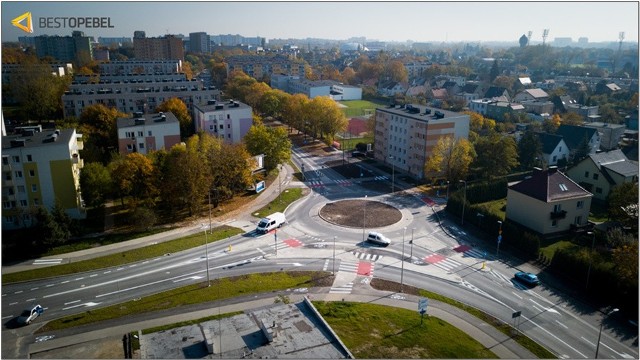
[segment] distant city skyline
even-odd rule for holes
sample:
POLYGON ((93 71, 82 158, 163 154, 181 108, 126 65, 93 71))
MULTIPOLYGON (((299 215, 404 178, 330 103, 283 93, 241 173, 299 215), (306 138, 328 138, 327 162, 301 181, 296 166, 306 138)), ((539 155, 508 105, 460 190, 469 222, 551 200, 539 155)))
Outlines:
POLYGON ((543 29, 549 29, 547 43, 553 42, 555 38, 571 38, 574 43, 583 36, 590 42, 617 42, 620 31, 625 33, 624 42, 638 42, 638 2, 632 2, 431 2, 174 2, 154 1, 118 2, 66 1, 22 2, 2 1, 1 6, 1 41, 17 41, 20 36, 56 35, 69 36, 75 30, 83 31, 89 37, 132 37, 135 30, 145 31, 147 37, 155 37, 167 34, 181 34, 186 36, 193 32, 205 32, 210 35, 229 34, 270 39, 299 39, 314 38, 344 41, 356 37, 364 37, 369 41, 406 42, 515 42, 530 31, 532 44, 542 42, 543 29), (111 28, 41 28, 40 18, 75 17, 108 18, 111 28), (12 19, 30 11, 33 19, 33 33, 29 34, 12 25, 12 19))

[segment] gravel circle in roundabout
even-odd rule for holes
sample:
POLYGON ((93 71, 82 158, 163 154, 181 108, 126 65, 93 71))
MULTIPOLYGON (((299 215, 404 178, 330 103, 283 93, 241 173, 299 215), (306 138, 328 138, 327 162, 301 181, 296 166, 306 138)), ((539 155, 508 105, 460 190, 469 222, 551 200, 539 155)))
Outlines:
POLYGON ((390 205, 378 201, 370 200, 341 200, 334 202, 328 203, 321 208, 319 215, 322 219, 330 223, 341 226, 355 228, 378 228, 388 226, 398 222, 402 219, 402 213, 396 208, 390 205))

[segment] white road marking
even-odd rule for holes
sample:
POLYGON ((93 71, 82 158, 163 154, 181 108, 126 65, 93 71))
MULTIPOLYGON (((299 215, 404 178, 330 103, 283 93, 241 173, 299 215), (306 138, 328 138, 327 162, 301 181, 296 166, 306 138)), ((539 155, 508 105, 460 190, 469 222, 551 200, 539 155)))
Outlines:
POLYGON ((18 302, 13 302, 9 304, 9 306, 18 304, 18 302))
POLYGON ((65 284, 71 282, 68 280, 64 281, 62 281, 61 284, 65 284))
POLYGON ((75 281, 82 280, 85 278, 83 277, 78 277, 80 278, 76 278, 75 281))
POLYGON ((524 299, 523 298, 514 292, 511 293, 520 299, 524 299))
POLYGON ((625 358, 634 358, 625 353, 620 353, 608 346, 603 342, 601 342, 601 345, 607 348, 615 353, 620 357, 625 358))
POLYGON ((99 274, 93 274, 89 276, 90 278, 95 277, 99 274))
POLYGON ((107 274, 111 273, 111 270, 103 272, 103 274, 107 274))
POLYGON ((73 301, 64 303, 64 305, 67 305, 80 302, 82 300, 77 300, 73 301))
POLYGON ((26 302, 28 303, 36 300, 36 298, 30 298, 32 299, 27 299, 26 302))
POLYGON ((45 285, 45 287, 51 287, 55 285, 53 284, 49 284, 45 285))
POLYGON ((80 304, 67 307, 66 308, 62 308, 62 310, 66 310, 82 306, 91 307, 95 306, 100 304, 101 303, 88 302, 86 303, 80 304))
POLYGON ((13 315, 9 315, 1 318, 2 320, 13 317, 13 315))
POLYGON ((204 277, 202 276, 191 276, 186 278, 178 279, 173 281, 174 283, 187 280, 196 280, 201 279, 204 277))
POLYGON ((21 289, 20 291, 17 291, 13 293, 15 294, 19 294, 23 292, 21 289))
POLYGON ((39 289, 39 287, 36 287, 34 288, 29 289, 32 291, 39 289))
POLYGON ((590 345, 594 347, 596 346, 596 344, 592 342, 581 336, 581 339, 586 342, 590 345))
POLYGON ((558 311, 552 308, 546 308, 541 305, 535 301, 531 299, 528 299, 532 302, 545 311, 552 312, 550 313, 555 313, 561 315, 558 311))
POLYGON ((565 328, 566 329, 568 329, 568 327, 562 323, 557 320, 555 320, 556 323, 561 326, 565 328))

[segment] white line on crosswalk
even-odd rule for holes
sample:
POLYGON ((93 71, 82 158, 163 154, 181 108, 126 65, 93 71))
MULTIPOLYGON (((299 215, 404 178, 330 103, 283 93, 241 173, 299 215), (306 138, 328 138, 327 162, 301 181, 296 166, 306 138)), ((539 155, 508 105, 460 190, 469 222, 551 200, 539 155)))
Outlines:
POLYGON ((450 259, 446 259, 436 263, 431 264, 433 265, 444 270, 449 271, 461 265, 461 264, 456 261, 450 259))
POLYGON ((469 257, 480 258, 480 259, 485 257, 485 252, 481 252, 483 251, 472 249, 474 250, 471 250, 464 252, 464 255, 469 257))
POLYGON ((326 259, 323 267, 323 271, 326 271, 328 267, 329 262, 328 258, 327 261, 326 259))

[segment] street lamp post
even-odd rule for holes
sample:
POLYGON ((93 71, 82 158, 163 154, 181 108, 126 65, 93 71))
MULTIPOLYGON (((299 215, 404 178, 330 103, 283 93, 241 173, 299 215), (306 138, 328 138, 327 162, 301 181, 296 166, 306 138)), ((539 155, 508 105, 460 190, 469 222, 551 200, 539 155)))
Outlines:
POLYGON ((401 272, 401 294, 403 291, 403 276, 405 257, 404 259, 405 255, 404 251, 405 239, 406 227, 404 227, 403 232, 402 249, 402 253, 401 272))
POLYGON ((502 221, 498 221, 499 227, 498 235, 497 240, 497 246, 496 255, 497 257, 499 253, 499 249, 500 243, 502 239, 502 221))
POLYGON ((283 168, 281 164, 279 167, 278 177, 279 189, 278 199, 279 203, 281 203, 281 199, 282 187, 281 181, 280 174, 283 168))
POLYGON ((414 236, 414 232, 415 228, 412 228, 411 234, 410 249, 410 260, 412 260, 412 252, 414 236))
POLYGON ((595 356, 595 359, 599 358, 598 357, 599 348, 600 344, 601 337, 603 326, 604 321, 611 315, 620 310, 617 308, 615 308, 608 313, 605 316, 601 321, 600 327, 597 344, 595 356))
POLYGON ((333 239, 334 240, 333 243, 333 274, 335 277, 335 259, 336 241, 336 236, 334 236, 333 239))
POLYGON ((587 232, 587 234, 592 235, 592 245, 591 252, 589 258, 589 265, 587 275, 585 288, 587 289, 588 287, 590 277, 590 273, 592 264, 592 261, 595 244, 595 231, 589 231, 591 232, 587 232))
POLYGON ((461 225, 464 225, 464 213, 466 202, 467 183, 465 180, 459 180, 459 182, 464 183, 464 195, 462 211, 461 221, 461 225))
POLYGON ((394 186, 395 180, 395 157, 393 156, 389 156, 390 159, 392 159, 392 189, 391 193, 393 194, 395 189, 395 184, 394 186))
POLYGON ((365 195, 365 201, 363 205, 363 214, 364 212, 363 219, 363 243, 365 240, 365 233, 366 215, 366 203, 367 195, 365 195))

